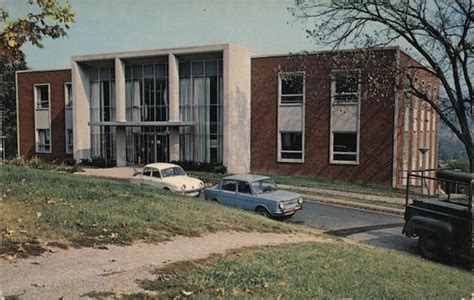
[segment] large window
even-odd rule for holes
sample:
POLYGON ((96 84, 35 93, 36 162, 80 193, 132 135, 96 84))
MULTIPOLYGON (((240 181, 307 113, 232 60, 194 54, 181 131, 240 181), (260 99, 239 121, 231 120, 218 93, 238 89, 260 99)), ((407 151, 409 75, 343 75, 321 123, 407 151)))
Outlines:
MULTIPOLYGON (((90 117, 91 122, 104 122, 115 121, 116 106, 115 103, 115 73, 113 65, 112 67, 103 66, 90 69, 91 92, 90 117)), ((113 146, 115 143, 115 127, 105 126, 91 126, 91 140, 92 156, 105 158, 109 160, 115 160, 115 147, 113 146)))
POLYGON ((344 105, 357 104, 359 100, 359 72, 335 72, 332 76, 333 103, 335 105, 344 105))
POLYGON ((303 149, 302 132, 280 132, 280 155, 281 161, 297 161, 299 162, 303 160, 303 149))
POLYGON ((50 129, 38 129, 37 132, 37 143, 36 152, 41 153, 50 153, 51 151, 50 129))
POLYGON ((71 109, 72 107, 73 96, 72 91, 72 84, 70 83, 66 83, 65 86, 65 101, 66 107, 67 109, 71 109))
POLYGON ((287 105, 296 104, 302 104, 304 101, 304 73, 300 72, 293 73, 279 73, 280 87, 280 104, 289 104, 287 105))
POLYGON ((357 163, 358 159, 357 132, 333 132, 332 147, 332 162, 351 163, 357 163))
POLYGON ((50 100, 49 85, 45 84, 43 85, 35 85, 35 100, 37 109, 48 109, 50 100))
POLYGON ((179 97, 180 105, 180 119, 183 121, 192 122, 196 125, 192 127, 184 127, 180 128, 180 160, 187 160, 213 162, 222 162, 223 158, 223 89, 222 66, 222 59, 208 59, 196 61, 181 61, 179 65, 180 87, 179 85, 180 93, 179 97))
POLYGON ((66 132, 66 153, 70 154, 73 153, 73 130, 71 129, 67 129, 66 132))

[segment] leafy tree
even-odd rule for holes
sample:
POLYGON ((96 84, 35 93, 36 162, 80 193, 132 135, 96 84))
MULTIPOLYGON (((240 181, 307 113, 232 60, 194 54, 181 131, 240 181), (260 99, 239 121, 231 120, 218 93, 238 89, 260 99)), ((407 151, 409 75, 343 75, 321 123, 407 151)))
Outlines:
POLYGON ((474 74, 473 70, 474 40, 473 30, 474 14, 474 2, 470 0, 295 0, 295 5, 289 9, 295 16, 313 25, 306 31, 309 37, 313 38, 319 43, 331 46, 336 49, 349 44, 358 48, 368 48, 384 46, 397 42, 407 44, 409 53, 420 60, 422 64, 409 66, 410 70, 398 70, 405 78, 407 92, 427 103, 439 116, 441 120, 463 144, 470 163, 470 171, 474 173, 474 156, 472 115, 474 74), (415 80, 417 72, 428 72, 436 76, 441 81, 442 91, 440 100, 435 102, 415 80))
POLYGON ((27 41, 39 48, 44 48, 42 41, 44 37, 48 37, 55 39, 66 36, 69 25, 74 22, 75 15, 68 4, 61 5, 57 0, 28 0, 29 4, 37 7, 40 11, 28 13, 26 16, 13 20, 11 20, 8 12, 0 7, 0 22, 4 23, 0 36, 0 55, 5 62, 10 63, 17 60, 24 60, 24 54, 20 49, 27 41))
POLYGON ((2 135, 5 136, 5 157, 11 157, 15 156, 17 148, 17 137, 16 114, 16 90, 15 75, 16 71, 25 69, 27 68, 26 63, 22 61, 11 63, 6 63, 0 59, 0 110, 2 121, 2 135))

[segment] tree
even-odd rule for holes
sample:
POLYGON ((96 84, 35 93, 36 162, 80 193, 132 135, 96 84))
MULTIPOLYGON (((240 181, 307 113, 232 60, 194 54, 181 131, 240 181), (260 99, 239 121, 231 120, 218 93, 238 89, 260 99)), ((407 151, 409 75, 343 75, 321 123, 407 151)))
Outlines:
POLYGON ((27 41, 39 48, 44 48, 42 41, 44 37, 48 37, 55 39, 66 36, 69 25, 74 22, 75 15, 67 3, 63 5, 59 4, 57 0, 27 0, 31 5, 35 5, 40 10, 37 12, 30 12, 25 16, 15 20, 11 20, 8 12, 0 7, 0 20, 4 25, 0 37, 0 55, 3 60, 8 63, 18 60, 24 60, 24 54, 20 49, 27 41))
POLYGON ((9 13, 0 7, 0 21, 3 26, 0 36, 0 109, 2 120, 2 134, 6 136, 6 143, 5 153, 7 157, 13 156, 17 149, 16 100, 16 93, 15 72, 19 70, 26 69, 25 56, 21 49, 24 44, 28 42, 32 43, 36 47, 43 48, 43 38, 48 37, 54 39, 66 36, 69 28, 69 24, 73 23, 75 16, 70 7, 67 3, 63 5, 56 0, 28 0, 29 4, 36 7, 38 11, 29 13, 25 16, 14 20, 10 19, 9 13))
POLYGON ((26 63, 22 61, 6 64, 0 58, 0 110, 2 121, 2 135, 5 136, 5 157, 11 157, 15 156, 17 147, 17 137, 16 114, 16 94, 15 75, 16 71, 25 69, 27 68, 26 63))
POLYGON ((298 18, 313 22, 314 27, 306 30, 308 36, 335 49, 351 44, 355 48, 370 48, 390 45, 395 42, 408 44, 408 51, 422 63, 408 66, 408 70, 398 70, 399 74, 404 74, 407 91, 428 104, 439 116, 441 120, 463 144, 470 163, 470 171, 474 173, 473 118, 473 73, 474 37, 473 33, 474 11, 474 2, 470 0, 295 0, 295 5, 289 10, 298 18), (442 92, 439 101, 434 101, 428 94, 415 80, 417 71, 433 73, 441 82, 442 92))

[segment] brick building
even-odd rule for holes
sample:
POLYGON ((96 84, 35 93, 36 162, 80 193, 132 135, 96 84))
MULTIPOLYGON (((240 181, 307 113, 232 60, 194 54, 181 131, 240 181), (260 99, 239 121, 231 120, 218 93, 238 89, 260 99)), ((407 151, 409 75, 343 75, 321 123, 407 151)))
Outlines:
MULTIPOLYGON (((417 63, 397 48, 385 48, 368 51, 319 52, 301 55, 261 55, 233 44, 86 55, 72 57, 71 70, 41 71, 21 71, 17 73, 19 154, 26 157, 37 155, 49 160, 62 160, 70 155, 78 160, 98 156, 116 160, 117 165, 142 164, 157 161, 188 160, 221 162, 233 173, 258 172, 291 174, 395 186, 404 184, 403 170, 436 167, 438 122, 435 114, 420 101, 405 93, 403 76, 399 73, 400 67, 417 63), (428 148, 423 163, 419 148, 428 148)), ((438 97, 439 81, 429 74, 418 74, 419 82, 434 98, 438 97)))

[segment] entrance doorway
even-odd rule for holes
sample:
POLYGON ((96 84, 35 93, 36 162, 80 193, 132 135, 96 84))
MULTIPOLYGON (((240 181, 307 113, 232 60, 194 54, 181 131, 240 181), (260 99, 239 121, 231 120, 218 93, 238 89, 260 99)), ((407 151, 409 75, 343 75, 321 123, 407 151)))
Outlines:
POLYGON ((167 132, 158 129, 146 130, 148 128, 144 128, 140 131, 134 130, 129 132, 129 136, 127 139, 127 143, 131 143, 127 147, 127 159, 129 164, 146 164, 158 162, 169 162, 169 136, 167 132))

